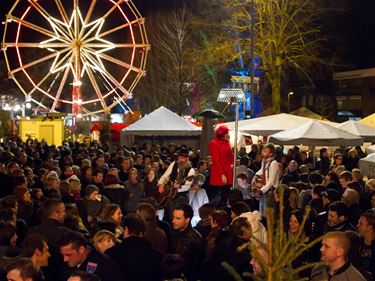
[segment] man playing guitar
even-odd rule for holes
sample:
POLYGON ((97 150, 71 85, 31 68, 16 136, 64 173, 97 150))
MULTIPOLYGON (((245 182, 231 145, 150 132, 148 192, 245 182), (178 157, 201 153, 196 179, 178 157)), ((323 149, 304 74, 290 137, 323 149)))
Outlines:
POLYGON ((172 162, 167 169, 158 182, 158 190, 161 195, 165 190, 165 185, 169 182, 173 182, 172 188, 177 189, 177 193, 175 197, 171 200, 167 206, 169 210, 172 210, 175 205, 182 203, 189 203, 188 197, 188 193, 192 183, 192 180, 195 174, 194 167, 193 169, 189 160, 189 151, 183 148, 179 150, 178 154, 177 161, 172 162), (187 180, 184 182, 180 182, 186 178, 191 178, 191 180, 187 180))
POLYGON ((272 192, 272 188, 274 188, 278 185, 279 181, 280 174, 280 170, 278 162, 274 159, 275 149, 273 144, 269 143, 263 146, 262 153, 262 158, 263 158, 261 167, 259 171, 255 175, 252 181, 252 185, 253 191, 259 198, 259 209, 263 216, 265 216, 266 205, 267 201, 267 193, 272 192))

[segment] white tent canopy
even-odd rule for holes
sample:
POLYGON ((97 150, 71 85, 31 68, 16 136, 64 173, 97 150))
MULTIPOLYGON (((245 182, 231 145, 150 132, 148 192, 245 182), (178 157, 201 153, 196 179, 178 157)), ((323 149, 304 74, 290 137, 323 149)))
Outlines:
POLYGON ((126 136, 197 136, 201 135, 201 128, 194 125, 185 120, 165 107, 162 106, 157 109, 129 126, 123 129, 121 133, 126 136))
POLYGON ((359 167, 362 173, 368 177, 371 178, 375 178, 375 153, 371 153, 373 154, 370 154, 366 157, 359 160, 359 167))
POLYGON ((365 148, 366 155, 367 154, 375 153, 375 145, 372 145, 365 148))
MULTIPOLYGON (((268 136, 278 132, 294 128, 311 120, 310 118, 302 117, 284 113, 272 115, 239 121, 239 125, 238 130, 241 132, 256 135, 268 136)), ((227 125, 230 130, 234 130, 234 122, 228 122, 223 125, 227 125)))
POLYGON ((358 122, 356 121, 351 120, 344 122, 337 125, 336 127, 340 129, 355 135, 363 137, 365 141, 374 142, 375 142, 375 127, 369 126, 358 122))
POLYGON ((345 146, 355 146, 363 144, 363 138, 354 135, 329 125, 318 121, 311 120, 311 121, 289 130, 287 130, 271 135, 269 141, 277 144, 292 145, 299 145, 301 144, 309 146, 336 146, 340 145, 345 146))

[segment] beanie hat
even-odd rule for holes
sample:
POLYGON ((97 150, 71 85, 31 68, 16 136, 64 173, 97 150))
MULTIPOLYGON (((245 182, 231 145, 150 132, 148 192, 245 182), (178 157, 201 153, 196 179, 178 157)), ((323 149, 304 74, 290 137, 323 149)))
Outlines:
POLYGON ((341 196, 340 196, 339 192, 334 189, 328 188, 330 189, 326 189, 326 191, 322 192, 322 196, 324 196, 328 198, 331 202, 339 201, 341 200, 341 196))
POLYGON ((93 192, 98 191, 100 190, 94 185, 87 185, 85 189, 85 196, 90 196, 93 192))
POLYGON ((359 204, 359 195, 357 191, 353 189, 347 188, 346 189, 342 196, 342 200, 345 204, 347 207, 351 207, 352 205, 359 204))
POLYGON ((262 216, 260 212, 258 211, 255 211, 251 212, 247 212, 243 213, 238 217, 245 217, 250 224, 251 225, 252 233, 253 238, 251 239, 252 241, 255 245, 259 245, 259 243, 262 243, 267 244, 267 232, 264 226, 261 222, 262 216))
POLYGON ((228 134, 229 130, 227 126, 223 125, 221 126, 217 129, 216 134, 218 136, 222 136, 228 134))

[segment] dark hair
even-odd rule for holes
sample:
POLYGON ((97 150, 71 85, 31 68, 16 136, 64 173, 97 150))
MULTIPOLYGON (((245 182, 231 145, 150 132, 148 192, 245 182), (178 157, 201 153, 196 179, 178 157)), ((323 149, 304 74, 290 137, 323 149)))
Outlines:
POLYGON ((364 217, 369 225, 371 225, 371 226, 374 232, 375 230, 375 215, 374 213, 366 212, 362 214, 361 213, 361 217, 364 217))
POLYGON ((72 244, 73 248, 77 250, 82 246, 86 248, 87 246, 87 241, 83 234, 80 233, 76 231, 69 231, 63 235, 59 242, 59 244, 60 248, 66 246, 70 244, 72 244))
POLYGON ((320 173, 316 172, 313 172, 309 174, 308 178, 309 184, 313 186, 313 185, 317 185, 317 184, 321 185, 323 182, 323 177, 320 173))
POLYGON ((93 170, 92 174, 93 176, 97 176, 99 173, 104 174, 103 170, 101 169, 96 168, 96 169, 93 170))
POLYGON ((246 173, 241 173, 236 176, 237 179, 241 179, 245 181, 248 179, 248 175, 247 177, 246 173))
POLYGON ((251 230, 251 229, 247 220, 247 218, 243 217, 239 217, 232 221, 232 222, 230 226, 230 230, 234 233, 235 236, 242 236, 247 232, 245 231, 251 230))
POLYGON ((137 205, 137 213, 141 213, 140 216, 147 222, 155 221, 156 213, 156 211, 153 205, 149 203, 142 202, 137 205))
POLYGON ((42 252, 43 250, 43 242, 47 243, 46 242, 46 241, 43 237, 43 236, 35 234, 30 234, 32 235, 27 236, 22 245, 21 254, 22 256, 27 257, 32 257, 37 249, 42 252))
POLYGON ((302 224, 303 218, 303 212, 301 210, 297 209, 296 209, 292 211, 290 215, 294 215, 296 218, 299 224, 302 224))
POLYGON ((232 206, 237 202, 244 200, 242 192, 238 189, 231 189, 228 196, 228 203, 231 207, 232 206))
POLYGON ((13 209, 17 208, 17 204, 18 204, 16 199, 14 195, 9 195, 0 200, 0 209, 13 209))
POLYGON ((11 224, 6 224, 0 223, 0 245, 5 246, 10 246, 10 243, 12 238, 16 233, 17 229, 16 226, 15 226, 11 224))
POLYGON ((214 205, 210 203, 205 203, 200 207, 198 211, 199 213, 199 217, 202 219, 207 219, 209 215, 211 215, 216 209, 214 205))
POLYGON ((338 216, 338 217, 343 216, 346 218, 348 217, 349 211, 348 207, 342 202, 340 201, 336 201, 329 205, 329 211, 336 212, 338 216))
POLYGON ((180 204, 179 204, 173 208, 173 212, 175 210, 181 210, 185 213, 184 214, 185 219, 188 218, 192 219, 193 215, 193 211, 192 207, 188 204, 184 203, 180 204))
POLYGON ((10 209, 2 209, 4 210, 0 210, 0 222, 4 223, 5 224, 9 224, 10 222, 14 222, 16 219, 16 215, 14 211, 10 209))
POLYGON ((314 187, 313 185, 312 192, 313 193, 319 196, 320 199, 321 197, 321 193, 325 190, 325 186, 323 185, 315 185, 314 187))
POLYGON ((56 211, 59 206, 59 205, 63 204, 63 201, 59 200, 61 199, 52 198, 45 201, 42 206, 42 211, 45 217, 49 217, 56 211))
POLYGON ((249 206, 244 202, 242 201, 238 201, 240 202, 236 202, 231 208, 231 211, 238 216, 239 216, 243 213, 250 212, 251 210, 249 206))
POLYGON ((96 275, 92 273, 89 273, 81 271, 76 271, 70 276, 75 277, 79 277, 80 279, 80 281, 100 281, 100 278, 96 275))
POLYGON ((142 218, 138 215, 133 213, 130 213, 125 216, 123 224, 125 230, 126 227, 130 233, 128 234, 137 235, 137 236, 143 234, 145 231, 145 224, 142 218))
POLYGON ((244 156, 240 158, 239 164, 242 165, 248 166, 249 162, 249 157, 245 156, 244 156))
POLYGON ((183 274, 185 266, 185 262, 182 256, 177 254, 169 254, 165 255, 161 262, 161 268, 163 275, 163 280, 172 280, 177 279, 183 277, 183 274))
POLYGON ((212 216, 212 220, 219 226, 220 229, 225 228, 229 226, 231 221, 230 215, 225 211, 223 210, 217 210, 210 216, 212 216))
POLYGON ((32 278, 32 280, 36 280, 37 276, 37 271, 31 259, 24 257, 19 257, 9 262, 6 266, 6 271, 9 272, 16 269, 20 272, 20 277, 24 280, 28 278, 32 278))

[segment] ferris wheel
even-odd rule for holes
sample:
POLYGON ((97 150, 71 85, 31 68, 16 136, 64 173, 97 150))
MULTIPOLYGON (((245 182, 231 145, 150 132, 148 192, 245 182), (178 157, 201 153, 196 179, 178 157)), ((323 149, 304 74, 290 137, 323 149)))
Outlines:
POLYGON ((15 82, 27 99, 52 112, 69 112, 78 117, 102 112, 109 113, 114 106, 119 105, 125 109, 127 100, 138 82, 145 73, 145 66, 149 47, 143 18, 131 0, 16 0, 6 17, 5 22, 2 46, 9 75, 15 82))

